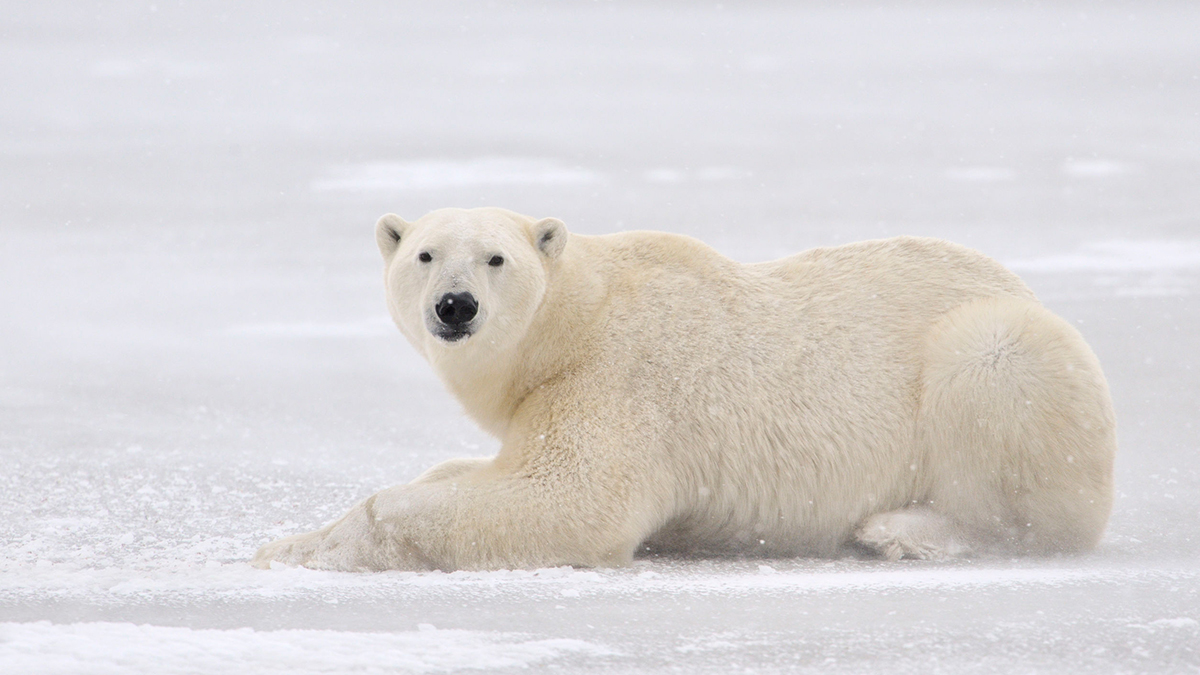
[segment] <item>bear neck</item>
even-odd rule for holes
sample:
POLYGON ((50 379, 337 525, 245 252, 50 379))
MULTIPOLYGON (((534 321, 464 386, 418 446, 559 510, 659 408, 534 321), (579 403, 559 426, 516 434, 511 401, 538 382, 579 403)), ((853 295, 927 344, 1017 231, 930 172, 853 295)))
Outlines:
POLYGON ((482 349, 470 359, 450 358, 434 366, 448 388, 468 413, 485 431, 503 440, 515 415, 531 392, 561 375, 588 354, 581 346, 588 343, 604 304, 607 286, 593 267, 586 264, 591 237, 572 234, 567 246, 558 259, 548 265, 547 291, 524 336, 505 350, 482 349))

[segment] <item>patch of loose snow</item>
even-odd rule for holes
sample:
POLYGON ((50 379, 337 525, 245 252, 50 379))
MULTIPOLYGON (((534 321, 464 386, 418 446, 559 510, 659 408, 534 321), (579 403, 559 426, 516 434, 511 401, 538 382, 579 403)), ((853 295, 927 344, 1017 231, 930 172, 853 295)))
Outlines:
POLYGON ((1153 570, 1058 568, 966 568, 956 569, 930 568, 916 570, 810 573, 781 573, 750 575, 704 577, 689 582, 689 586, 726 594, 740 594, 771 590, 805 593, 852 592, 859 591, 938 590, 997 587, 1057 586, 1096 583, 1130 582, 1140 580, 1183 577, 1194 578, 1200 575, 1178 570, 1153 570))
POLYGON ((1126 568, 984 567, 856 570, 841 568, 829 571, 783 571, 764 565, 753 570, 697 573, 694 569, 635 574, 628 570, 579 570, 568 567, 537 570, 511 570, 488 572, 388 572, 376 574, 335 573, 292 567, 262 571, 241 563, 168 570, 70 569, 55 565, 14 570, 0 577, 0 600, 11 602, 32 598, 84 599, 99 604, 170 599, 174 601, 218 597, 230 600, 280 599, 318 596, 354 599, 462 594, 530 598, 639 596, 648 593, 744 596, 765 593, 814 594, 1066 586, 1196 580, 1200 571, 1175 568, 1131 569, 1126 568))
POLYGON ((681 171, 668 168, 658 168, 649 170, 644 173, 644 178, 647 182, 656 183, 682 183, 685 179, 685 174, 681 171))
POLYGON ((1156 272, 1200 270, 1200 241, 1190 240, 1144 240, 1140 241, 1113 240, 1083 244, 1076 252, 1009 261, 1007 264, 1012 270, 1045 273, 1103 272, 1116 273, 1156 272))
POLYGON ((1063 173, 1072 178, 1082 178, 1086 179, 1103 178, 1132 172, 1137 169, 1133 165, 1113 160, 1099 159, 1090 159, 1086 160, 1068 159, 1062 166, 1063 173))
POLYGON ((747 640, 744 635, 731 631, 722 632, 685 640, 683 644, 675 647, 675 651, 684 654, 734 650, 756 644, 768 644, 769 640, 747 640))
POLYGON ((1157 627, 1182 628, 1188 628, 1193 629, 1200 628, 1200 621, 1186 617, 1169 619, 1161 619, 1153 621, 1149 625, 1157 627))
POLYGON ((615 654, 609 649, 577 639, 532 639, 521 634, 439 629, 424 623, 415 632, 371 633, 322 630, 256 631, 252 629, 219 630, 100 622, 57 625, 44 621, 33 623, 0 623, 0 667, 9 673, 34 672, 45 674, 85 672, 100 675, 110 673, 150 673, 159 674, 209 672, 271 673, 388 672, 428 673, 467 669, 525 668, 576 653, 595 657, 615 654))
POLYGON ((49 565, 10 569, 0 577, 0 599, 40 597, 71 598, 88 598, 94 601, 123 602, 131 599, 220 597, 231 599, 280 599, 332 594, 345 598, 366 597, 390 592, 394 594, 417 592, 424 590, 454 592, 465 589, 475 594, 507 592, 561 594, 561 590, 600 587, 607 576, 592 570, 577 570, 569 567, 534 570, 506 570, 490 572, 387 572, 376 574, 337 573, 287 566, 267 571, 251 568, 246 562, 222 565, 178 567, 173 569, 137 570, 116 568, 80 569, 65 565, 49 565))
POLYGON ((483 157, 467 160, 438 159, 372 162, 348 167, 334 167, 324 176, 312 182, 311 186, 314 191, 364 192, 449 189, 481 185, 516 185, 520 184, 563 185, 595 183, 601 179, 600 174, 583 168, 563 166, 555 160, 542 158, 483 157))

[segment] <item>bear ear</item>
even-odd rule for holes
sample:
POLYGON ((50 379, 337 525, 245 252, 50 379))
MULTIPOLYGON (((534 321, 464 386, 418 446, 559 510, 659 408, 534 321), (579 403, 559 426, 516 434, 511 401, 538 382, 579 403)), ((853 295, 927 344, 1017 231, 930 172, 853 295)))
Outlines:
POLYGON ((410 225, 397 215, 389 213, 381 217, 376 223, 376 240, 384 260, 390 260, 410 225))
POLYGON ((535 244, 540 251, 550 259, 557 257, 562 251, 567 243, 568 233, 566 226, 561 220, 554 218, 545 218, 535 223, 532 228, 535 244))

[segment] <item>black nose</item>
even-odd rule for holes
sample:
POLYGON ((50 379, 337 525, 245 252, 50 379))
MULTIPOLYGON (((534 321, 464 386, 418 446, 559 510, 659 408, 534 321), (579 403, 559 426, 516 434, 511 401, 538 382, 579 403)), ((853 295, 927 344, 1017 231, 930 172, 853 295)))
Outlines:
POLYGON ((469 293, 447 293, 439 301, 435 307, 435 311, 439 319, 445 324, 452 326, 457 326, 471 321, 477 315, 478 304, 475 298, 469 293))

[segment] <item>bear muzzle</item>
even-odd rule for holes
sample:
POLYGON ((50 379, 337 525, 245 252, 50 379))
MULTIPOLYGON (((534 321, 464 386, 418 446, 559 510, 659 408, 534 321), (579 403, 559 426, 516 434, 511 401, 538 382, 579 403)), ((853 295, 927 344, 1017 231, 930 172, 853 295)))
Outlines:
POLYGON ((455 342, 470 336, 473 332, 471 322, 478 314, 478 302, 470 292, 445 293, 434 306, 434 313, 437 319, 436 325, 431 326, 431 330, 438 338, 450 342, 455 342))

